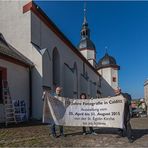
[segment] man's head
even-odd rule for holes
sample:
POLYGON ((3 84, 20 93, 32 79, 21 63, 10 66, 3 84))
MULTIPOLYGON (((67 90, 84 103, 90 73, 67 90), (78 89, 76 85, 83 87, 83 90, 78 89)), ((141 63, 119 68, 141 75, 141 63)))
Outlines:
POLYGON ((59 97, 61 95, 62 89, 62 88, 58 86, 56 89, 56 93, 59 97))
POLYGON ((80 99, 86 99, 86 95, 87 94, 83 93, 80 95, 80 99))
POLYGON ((114 90, 115 95, 120 95, 121 93, 121 89, 122 88, 118 87, 115 89, 114 90))

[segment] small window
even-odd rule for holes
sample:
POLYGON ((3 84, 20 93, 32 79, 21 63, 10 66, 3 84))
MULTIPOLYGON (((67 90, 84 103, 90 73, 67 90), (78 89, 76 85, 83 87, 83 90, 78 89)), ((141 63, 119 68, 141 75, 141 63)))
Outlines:
POLYGON ((85 75, 86 70, 85 67, 85 63, 83 61, 83 74, 85 75))
POLYGON ((113 82, 116 82, 116 77, 113 77, 113 82))
POLYGON ((2 96, 2 71, 0 71, 0 103, 4 102, 3 101, 2 96))

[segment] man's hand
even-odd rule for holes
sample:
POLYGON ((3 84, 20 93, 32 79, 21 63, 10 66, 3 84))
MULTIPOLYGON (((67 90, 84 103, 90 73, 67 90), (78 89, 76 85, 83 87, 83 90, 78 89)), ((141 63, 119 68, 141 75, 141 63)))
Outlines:
POLYGON ((65 102, 65 107, 67 108, 71 103, 69 99, 66 99, 65 102))

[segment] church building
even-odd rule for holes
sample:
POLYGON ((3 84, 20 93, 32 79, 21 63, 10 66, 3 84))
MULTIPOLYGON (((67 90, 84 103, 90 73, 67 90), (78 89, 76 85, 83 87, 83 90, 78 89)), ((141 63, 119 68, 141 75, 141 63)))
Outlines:
MULTIPOLYGON (((114 96, 114 90, 118 85, 118 71, 120 68, 113 57, 106 53, 104 57, 97 62, 96 59, 96 47, 90 37, 90 31, 85 13, 80 33, 81 35, 81 39, 77 46, 74 46, 71 41, 67 38, 55 24, 43 11, 35 2, 27 0, 25 1, 0 1, 0 47, 0 88, 3 79, 7 79, 12 99, 16 99, 25 100, 27 107, 27 112, 28 118, 41 119, 42 117, 42 111, 43 105, 42 96, 44 87, 49 87, 53 92, 57 86, 61 86, 63 91, 62 96, 70 98, 79 98, 81 93, 86 93, 87 97, 92 98, 114 96)), ((2 95, 0 95, 0 122, 4 122, 4 108, 2 100, 2 95)))

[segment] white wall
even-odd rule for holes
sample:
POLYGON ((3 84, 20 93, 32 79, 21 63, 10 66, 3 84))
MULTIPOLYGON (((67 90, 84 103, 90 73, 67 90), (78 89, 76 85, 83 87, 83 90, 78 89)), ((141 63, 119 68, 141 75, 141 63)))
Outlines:
MULTIPOLYGON (((25 13, 23 13, 23 6, 29 2, 30 2, 30 0, 22 1, 16 1, 8 0, 6 1, 0 1, 0 14, 2 14, 0 17, 0 31, 4 36, 7 42, 10 44, 25 56, 31 60, 34 64, 35 66, 32 71, 32 95, 33 113, 33 117, 40 119, 42 112, 42 103, 41 99, 42 95, 42 57, 40 53, 31 43, 31 12, 29 11, 25 13)), ((38 37, 37 33, 35 37, 38 37)))
POLYGON ((106 80, 102 77, 101 80, 101 88, 100 89, 101 93, 101 97, 115 96, 113 95, 115 95, 114 92, 113 88, 112 88, 106 80))
POLYGON ((110 86, 111 84, 111 79, 112 81, 111 76, 111 68, 103 68, 99 70, 99 72, 102 76, 108 83, 110 86))
MULTIPOLYGON (((6 61, 1 59, 0 60, 0 67, 3 67, 7 69, 7 77, 10 93, 12 99, 26 100, 25 101, 25 102, 27 105, 27 112, 29 115, 29 69, 25 67, 20 66, 6 61)), ((0 106, 0 122, 4 121, 4 107, 1 103, 0 106)))
POLYGON ((81 52, 86 59, 95 59, 95 55, 94 50, 81 50, 81 52))
POLYGON ((96 62, 95 64, 94 60, 95 62, 95 51, 93 50, 82 50, 80 51, 85 58, 89 60, 90 64, 95 67, 96 62))
POLYGON ((1 13, 0 20, 0 32, 3 34, 7 41, 9 43, 17 49, 26 56, 32 58, 32 54, 30 54, 30 33, 30 12, 24 13, 23 15, 23 5, 24 5, 30 1, 31 0, 22 1, 18 1, 9 0, 5 1, 0 1, 0 15, 1 13))

